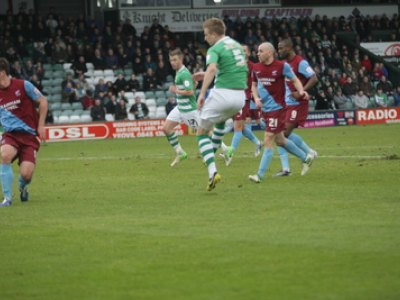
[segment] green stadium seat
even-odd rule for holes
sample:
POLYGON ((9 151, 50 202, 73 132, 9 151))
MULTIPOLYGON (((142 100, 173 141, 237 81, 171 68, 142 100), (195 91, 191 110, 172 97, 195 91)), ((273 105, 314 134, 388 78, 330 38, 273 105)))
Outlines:
POLYGON ((57 71, 53 71, 53 75, 52 77, 53 79, 57 78, 61 78, 64 79, 66 74, 65 75, 65 71, 63 70, 59 70, 57 71))
POLYGON ((157 107, 161 106, 165 106, 167 102, 167 99, 165 98, 158 98, 157 97, 156 102, 157 107))
POLYGON ((79 102, 75 102, 73 103, 72 103, 71 107, 73 107, 71 108, 75 110, 78 109, 82 109, 82 104, 79 102))
POLYGON ((57 110, 61 110, 61 103, 59 102, 53 102, 55 103, 51 103, 50 106, 50 110, 53 111, 57 110))
POLYGON ((45 72, 50 71, 52 71, 52 65, 50 64, 43 64, 43 70, 44 68, 45 72))
POLYGON ((45 79, 41 81, 43 88, 50 87, 52 86, 52 80, 48 79, 45 79))
POLYGON ((369 99, 368 108, 373 108, 377 107, 374 96, 371 96, 369 99))
POLYGON ((395 100, 393 96, 391 95, 389 96, 388 97, 388 106, 390 107, 394 106, 395 102, 395 100))
POLYGON ((166 95, 167 99, 169 97, 175 97, 176 96, 175 93, 172 93, 168 91, 167 93, 166 91, 166 95))
POLYGON ((155 93, 155 97, 158 98, 165 98, 166 96, 166 95, 165 91, 156 91, 155 93))
POLYGON ((64 71, 64 68, 62 64, 53 64, 52 66, 52 70, 55 71, 64 71))
POLYGON ((72 108, 71 104, 69 103, 61 103, 61 109, 64 110, 71 110, 72 108))
POLYGON ((145 93, 145 98, 148 99, 155 98, 155 93, 152 91, 148 91, 146 92, 145 93))

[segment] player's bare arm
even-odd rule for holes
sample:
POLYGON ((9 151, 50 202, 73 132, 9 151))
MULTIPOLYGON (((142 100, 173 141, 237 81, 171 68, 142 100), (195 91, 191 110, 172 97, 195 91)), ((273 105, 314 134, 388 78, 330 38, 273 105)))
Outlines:
POLYGON ((257 83, 256 82, 252 82, 252 86, 251 88, 254 101, 257 107, 260 108, 262 107, 262 104, 261 99, 258 93, 257 87, 257 83))
POLYGON ((45 140, 45 121, 48 109, 48 104, 47 99, 43 96, 42 96, 38 99, 39 107, 39 119, 37 131, 40 139, 43 141, 45 140))
POLYGON ((309 96, 307 92, 305 91, 303 86, 301 82, 298 78, 297 76, 296 76, 291 79, 291 80, 296 89, 299 94, 299 97, 302 97, 307 100, 309 99, 309 96))
POLYGON ((318 81, 318 79, 317 75, 314 74, 312 77, 310 77, 304 86, 304 90, 307 91, 308 91, 316 85, 318 81))
POLYGON ((199 72, 197 72, 192 75, 193 80, 197 82, 200 81, 202 81, 204 78, 205 72, 203 71, 199 72))

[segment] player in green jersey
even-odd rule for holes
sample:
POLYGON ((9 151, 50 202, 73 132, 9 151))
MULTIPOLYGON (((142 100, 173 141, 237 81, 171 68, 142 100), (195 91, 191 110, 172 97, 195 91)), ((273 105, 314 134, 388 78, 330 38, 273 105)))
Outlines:
POLYGON ((168 115, 164 124, 164 132, 168 141, 175 151, 176 152, 176 156, 174 160, 171 164, 171 168, 181 161, 187 158, 187 153, 184 151, 179 142, 178 137, 174 129, 179 123, 184 123, 196 130, 198 122, 198 115, 195 91, 196 84, 192 78, 192 75, 183 63, 183 54, 180 49, 174 49, 169 54, 169 58, 171 66, 176 72, 175 81, 175 85, 170 86, 169 91, 176 94, 177 101, 177 105, 168 115))
POLYGON ((243 108, 245 100, 245 90, 247 86, 247 76, 248 70, 244 51, 239 43, 225 35, 225 26, 222 20, 215 18, 207 19, 203 24, 203 28, 206 42, 211 46, 207 52, 207 68, 205 72, 201 72, 194 74, 193 78, 197 81, 203 80, 203 84, 197 100, 198 108, 200 112, 199 119, 199 125, 197 129, 197 137, 200 152, 207 166, 209 178, 207 189, 209 191, 213 190, 221 178, 217 171, 215 160, 215 151, 220 147, 224 132, 225 121, 243 108), (214 80, 214 86, 210 91, 206 100, 205 95, 213 80, 214 80), (207 134, 212 130, 211 137, 207 134))

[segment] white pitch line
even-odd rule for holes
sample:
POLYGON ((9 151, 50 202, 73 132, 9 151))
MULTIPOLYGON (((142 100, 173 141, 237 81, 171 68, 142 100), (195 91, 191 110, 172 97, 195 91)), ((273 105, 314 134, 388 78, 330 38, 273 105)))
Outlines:
MULTIPOLYGON (((157 158, 160 159, 167 159, 171 158, 171 155, 163 154, 156 154, 152 155, 147 155, 125 156, 120 157, 116 156, 91 156, 69 157, 56 157, 52 158, 46 157, 38 159, 44 161, 68 161, 101 160, 110 160, 145 159, 157 158)), ((319 155, 317 159, 377 159, 384 159, 388 158, 388 155, 319 155)), ((244 154, 235 155, 235 158, 254 158, 253 154, 246 155, 244 154)), ((273 157, 278 159, 278 156, 273 157)))

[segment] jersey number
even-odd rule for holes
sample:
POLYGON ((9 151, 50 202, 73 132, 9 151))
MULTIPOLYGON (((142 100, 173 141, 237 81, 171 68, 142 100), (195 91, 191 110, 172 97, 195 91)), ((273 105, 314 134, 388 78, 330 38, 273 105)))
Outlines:
POLYGON ((290 119, 293 120, 295 120, 297 116, 297 111, 296 110, 292 110, 291 113, 290 119))
POLYGON ((236 61, 236 65, 239 66, 244 66, 245 64, 245 58, 241 49, 233 49, 232 52, 234 57, 236 61))
POLYGON ((276 128, 278 124, 278 119, 276 118, 269 118, 268 121, 269 127, 272 128, 276 128))

